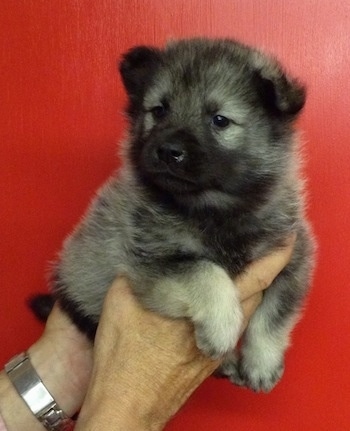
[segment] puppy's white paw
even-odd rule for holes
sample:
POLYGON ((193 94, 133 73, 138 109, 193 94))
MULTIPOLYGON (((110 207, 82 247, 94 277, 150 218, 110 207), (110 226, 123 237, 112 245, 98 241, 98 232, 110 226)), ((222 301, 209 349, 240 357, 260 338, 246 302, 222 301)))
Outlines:
POLYGON ((208 328, 207 325, 196 325, 195 332, 196 342, 198 349, 202 351, 205 355, 213 359, 217 359, 221 358, 226 355, 229 351, 233 349, 236 344, 238 340, 238 336, 235 332, 229 331, 222 332, 218 331, 215 336, 211 327, 208 328))
POLYGON ((268 392, 275 386, 283 375, 284 367, 284 351, 279 343, 277 338, 264 337, 260 334, 260 338, 244 340, 242 347, 241 356, 238 367, 240 376, 244 381, 246 386, 257 392, 261 391, 268 392))
POLYGON ((283 362, 276 364, 263 364, 262 362, 254 361, 254 364, 240 357, 235 353, 226 358, 215 373, 216 377, 221 377, 228 378, 233 384, 249 388, 256 392, 267 392, 271 391, 281 378, 284 370, 283 362))
POLYGON ((195 322, 195 334, 197 346, 206 356, 216 359, 223 357, 234 349, 239 339, 242 322, 243 319, 241 311, 237 304, 231 303, 229 306, 225 305, 224 309, 219 310, 208 310, 208 312, 205 319, 195 322))
POLYGON ((284 371, 284 363, 280 362, 277 364, 264 364, 262 363, 253 365, 248 363, 243 359, 240 363, 239 370, 239 374, 241 378, 245 385, 256 392, 270 392, 274 387, 278 383, 282 376, 284 371))
MULTIPOLYGON (((181 300, 180 304, 186 304, 186 317, 190 318, 194 325, 195 329, 195 335, 198 348, 207 356, 214 359, 221 358, 229 352, 233 350, 240 336, 243 319, 238 290, 225 270, 212 262, 206 261, 197 263, 192 273, 181 280, 181 284, 177 284, 176 288, 177 296, 172 300, 172 305, 178 301, 179 291, 182 290, 181 300)), ((167 289, 167 292, 171 291, 175 292, 175 289, 167 289)), ((173 317, 183 317, 179 313, 173 317)))

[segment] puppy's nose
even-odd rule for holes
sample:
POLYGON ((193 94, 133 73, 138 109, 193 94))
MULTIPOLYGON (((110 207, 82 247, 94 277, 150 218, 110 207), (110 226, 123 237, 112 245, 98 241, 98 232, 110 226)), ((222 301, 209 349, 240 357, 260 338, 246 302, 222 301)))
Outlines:
POLYGON ((158 159, 168 164, 176 163, 180 163, 184 161, 186 154, 185 148, 181 143, 175 142, 167 142, 160 145, 157 150, 157 155, 158 159))

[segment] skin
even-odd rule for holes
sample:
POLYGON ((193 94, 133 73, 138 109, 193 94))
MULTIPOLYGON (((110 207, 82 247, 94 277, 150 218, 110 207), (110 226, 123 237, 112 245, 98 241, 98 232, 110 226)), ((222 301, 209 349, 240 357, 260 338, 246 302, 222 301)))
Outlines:
MULTIPOLYGON (((195 344, 192 324, 183 320, 170 320, 143 309, 132 296, 127 279, 116 279, 107 295, 94 346, 79 332, 57 305, 53 309, 41 338, 28 349, 32 363, 48 389, 62 409, 70 416, 81 410, 75 430, 84 431, 122 429, 126 431, 160 431, 186 401, 193 392, 218 366, 221 362, 209 359, 200 353, 195 344)), ((295 237, 291 237, 285 247, 250 265, 246 272, 234 281, 239 290, 246 324, 260 302, 264 291, 290 260, 295 237)), ((43 431, 44 427, 33 416, 18 395, 4 372, 0 376, 0 410, 9 431, 37 430, 43 431)))

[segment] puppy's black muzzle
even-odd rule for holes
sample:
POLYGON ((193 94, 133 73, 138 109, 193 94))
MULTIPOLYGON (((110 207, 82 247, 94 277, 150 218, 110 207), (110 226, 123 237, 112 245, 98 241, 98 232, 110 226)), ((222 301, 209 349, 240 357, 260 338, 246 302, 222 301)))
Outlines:
POLYGON ((160 162, 165 162, 168 166, 173 164, 177 165, 186 161, 187 152, 184 146, 181 142, 167 142, 160 144, 156 150, 156 156, 160 162))
POLYGON ((190 162, 196 150, 199 145, 197 139, 189 131, 183 130, 178 130, 163 135, 159 135, 157 140, 153 144, 153 158, 154 166, 160 168, 166 168, 175 174, 178 172, 185 171, 187 166, 190 162))
POLYGON ((149 140, 143 149, 142 157, 144 174, 151 179, 153 183, 162 188, 172 192, 185 192, 192 191, 198 188, 198 174, 196 171, 200 164, 203 153, 197 138, 189 131, 184 129, 160 132, 151 135, 149 140))

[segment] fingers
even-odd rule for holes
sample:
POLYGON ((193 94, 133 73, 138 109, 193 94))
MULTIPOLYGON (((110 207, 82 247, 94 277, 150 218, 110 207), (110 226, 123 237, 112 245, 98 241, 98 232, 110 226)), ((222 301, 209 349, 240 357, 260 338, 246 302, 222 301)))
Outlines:
POLYGON ((288 238, 285 247, 281 248, 258 260, 250 264, 247 268, 244 273, 235 278, 235 283, 240 293, 241 300, 243 301, 256 293, 264 290, 269 286, 290 260, 293 251, 296 235, 294 234, 288 238))

